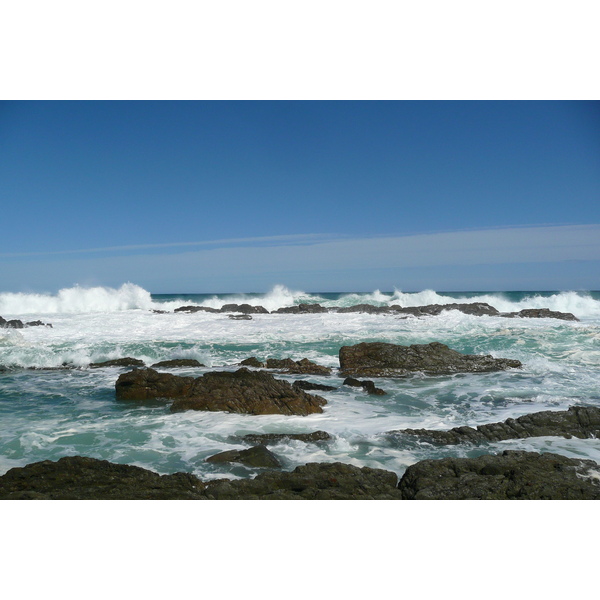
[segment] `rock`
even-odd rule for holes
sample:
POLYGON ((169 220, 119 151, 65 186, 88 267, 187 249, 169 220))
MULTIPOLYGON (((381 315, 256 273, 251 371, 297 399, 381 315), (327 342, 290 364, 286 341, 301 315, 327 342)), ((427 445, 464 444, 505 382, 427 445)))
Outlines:
POLYGON ((332 440, 332 436, 326 432, 322 431, 316 431, 309 433, 285 433, 253 434, 249 434, 241 437, 240 439, 248 443, 265 445, 272 444, 276 444, 282 441, 293 440, 297 440, 308 443, 315 443, 332 440))
POLYGON ((205 367, 205 365, 194 359, 173 359, 159 362, 152 365, 152 368, 161 368, 198 367, 205 367))
POLYGON ((264 363, 260 362, 256 357, 251 357, 249 358, 244 360, 239 363, 242 366, 248 366, 258 368, 262 368, 265 366, 264 363))
POLYGON ((240 312, 246 314, 268 314, 269 312, 264 307, 260 306, 254 306, 247 304, 226 304, 221 307, 220 312, 240 312))
POLYGON ((48 323, 44 323, 40 320, 35 320, 37 321, 33 321, 25 323, 25 325, 29 327, 38 326, 43 326, 52 328, 52 324, 48 323))
POLYGON ((263 445, 258 445, 251 448, 243 450, 234 450, 222 452, 207 458, 205 462, 218 463, 231 462, 243 464, 250 467, 275 468, 280 468, 281 464, 277 457, 263 445))
POLYGON ((218 309, 207 307, 191 305, 187 306, 183 306, 175 309, 174 312, 183 312, 190 313, 201 312, 218 313, 222 312, 218 309))
POLYGON ((344 380, 343 384, 354 387, 362 387, 370 395, 388 395, 385 391, 381 389, 376 387, 373 381, 365 380, 361 381, 350 377, 344 380))
POLYGON ((89 367, 92 368, 115 367, 143 367, 145 363, 141 360, 129 357, 111 360, 95 363, 90 363, 89 367))
POLYGON ((163 475, 135 466, 115 464, 107 461, 78 456, 62 458, 55 462, 49 460, 30 464, 24 467, 11 469, 0 478, 0 499, 13 499, 17 500, 34 499, 74 500, 93 499, 101 500, 190 499, 201 499, 201 493, 205 486, 199 479, 189 473, 178 473, 170 475, 163 475))
POLYGON ((289 307, 283 307, 273 311, 271 311, 271 314, 307 314, 324 313, 329 312, 329 309, 318 304, 306 304, 302 304, 296 305, 289 307))
POLYGON ((8 320, 8 321, 1 317, 0 318, 0 328, 6 328, 19 329, 24 328, 24 325, 22 321, 17 319, 13 320, 8 320))
POLYGON ((381 314, 390 313, 391 311, 389 307, 383 306, 377 306, 369 304, 360 304, 347 307, 341 307, 336 310, 337 313, 352 313, 356 312, 358 313, 381 314))
POLYGON ((220 480, 208 482, 202 495, 209 499, 224 500, 228 499, 309 500, 334 500, 401 499, 401 492, 397 488, 397 474, 385 470, 366 467, 360 468, 352 465, 340 463, 310 463, 299 467, 290 472, 269 471, 258 475, 252 480, 220 480))
POLYGON ((331 368, 319 365, 305 358, 304 358, 299 361, 295 361, 289 358, 284 359, 268 359, 266 362, 266 368, 273 369, 277 369, 290 374, 304 374, 327 375, 331 374, 331 368))
POLYGON ((494 442, 503 440, 545 436, 575 437, 582 439, 600 437, 600 408, 580 406, 570 407, 567 411, 544 411, 521 416, 515 419, 508 419, 503 422, 481 425, 474 428, 466 426, 454 428, 448 431, 440 431, 421 429, 408 429, 389 432, 389 434, 415 436, 429 443, 445 445, 468 443, 494 442))
POLYGON ((243 314, 239 315, 228 315, 229 319, 240 320, 252 320, 252 316, 251 316, 248 314, 243 314))
POLYGON ((311 390, 320 391, 333 391, 337 389, 336 387, 326 385, 318 384, 302 380, 295 380, 292 385, 294 388, 301 389, 307 391, 311 390))
POLYGON ((475 458, 446 458, 438 460, 425 460, 408 467, 398 486, 403 499, 448 499, 452 500, 471 499, 528 499, 535 500, 558 499, 600 499, 600 486, 597 482, 600 471, 600 465, 590 460, 574 459, 550 453, 539 454, 534 452, 514 451, 506 451, 498 455, 486 455, 475 458))
POLYGON ((167 373, 159 373, 152 368, 133 370, 120 375, 115 385, 116 396, 117 400, 128 400, 139 401, 162 398, 169 399, 184 397, 189 394, 195 379, 191 377, 182 377, 167 373))
POLYGON ((151 312, 155 314, 166 314, 169 312, 164 310, 153 309, 151 312))
POLYGON ((572 321, 578 321, 580 320, 571 313, 556 311, 552 311, 547 308, 542 308, 540 309, 524 309, 518 312, 506 313, 501 313, 501 316, 509 318, 551 318, 572 321))
POLYGON ((428 375, 442 375, 467 372, 482 372, 499 371, 523 366, 519 361, 508 359, 496 359, 489 355, 464 355, 438 342, 420 345, 403 346, 380 342, 374 342, 342 347, 339 352, 340 374, 348 376, 403 377, 416 372, 422 372, 428 375))

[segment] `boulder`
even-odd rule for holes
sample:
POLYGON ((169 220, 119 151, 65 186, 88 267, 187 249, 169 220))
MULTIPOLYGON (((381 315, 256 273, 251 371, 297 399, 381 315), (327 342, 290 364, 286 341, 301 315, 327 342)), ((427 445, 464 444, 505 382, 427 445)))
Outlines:
POLYGON ((305 358, 304 358, 299 361, 295 361, 289 358, 284 359, 268 359, 266 362, 266 368, 279 370, 282 372, 292 374, 304 374, 327 375, 331 375, 331 368, 319 365, 305 358))
POLYGON ((302 380, 297 380, 292 383, 294 388, 301 389, 307 391, 313 390, 316 391, 333 391, 337 389, 336 387, 332 386, 319 384, 306 381, 302 380))
POLYGON ((219 312, 240 312, 246 314, 267 314, 270 312, 261 306, 253 306, 245 303, 243 304, 232 304, 226 304, 222 306, 219 312))
POLYGON ((551 318, 572 321, 578 321, 580 320, 571 313, 556 311, 552 311, 547 308, 542 308, 540 309, 524 309, 518 312, 506 313, 501 313, 501 316, 509 318, 551 318))
POLYGON ((238 320, 252 320, 252 316, 248 314, 242 314, 240 315, 228 315, 229 319, 238 320))
POLYGON ((258 368, 262 368, 265 366, 264 363, 260 362, 256 357, 250 357, 238 363, 241 366, 248 366, 258 368))
POLYGON ((12 469, 0 478, 0 499, 24 500, 29 499, 78 500, 91 499, 98 500, 199 499, 205 486, 196 476, 186 473, 177 473, 169 475, 163 475, 135 466, 116 464, 103 460, 78 456, 62 458, 55 462, 47 460, 12 469))
POLYGON ((92 368, 115 367, 143 367, 145 363, 141 360, 129 357, 124 358, 116 359, 95 363, 90 363, 89 367, 92 368))
POLYGON ((240 439, 247 443, 264 445, 275 444, 289 440, 296 440, 308 443, 316 443, 324 441, 328 441, 332 439, 331 435, 324 431, 316 431, 309 433, 284 433, 250 434, 243 436, 240 439))
POLYGON ((205 365, 194 359, 173 359, 169 360, 161 361, 152 365, 152 368, 161 368, 200 367, 205 367, 205 365))
POLYGON ((263 445, 258 445, 251 448, 242 450, 232 450, 222 452, 207 458, 205 462, 218 463, 224 463, 228 462, 239 463, 249 467, 272 468, 280 468, 281 464, 277 457, 263 445))
POLYGON ((184 397, 190 393, 194 381, 194 377, 184 377, 166 373, 160 373, 150 368, 144 368, 127 372, 120 375, 115 385, 116 397, 119 400, 141 401, 161 398, 170 399, 184 397))
POLYGON ((19 329, 24 328, 24 325, 22 321, 17 319, 11 320, 7 320, 1 317, 0 318, 0 328, 6 328, 19 329))
POLYGON ((171 411, 194 410, 221 411, 259 415, 264 414, 305 415, 323 412, 322 406, 326 404, 326 399, 293 388, 289 382, 276 379, 270 374, 262 371, 251 371, 244 367, 235 372, 210 372, 190 382, 187 389, 188 382, 182 383, 186 393, 179 394, 171 407, 171 411))
POLYGON ((377 306, 369 304, 360 304, 347 307, 336 308, 336 313, 354 313, 383 314, 392 312, 390 308, 386 306, 377 306))
POLYGON ((190 313, 201 312, 218 313, 222 312, 218 309, 207 307, 191 305, 187 306, 183 306, 175 309, 174 312, 183 312, 190 313))
POLYGON ((31 321, 24 324, 28 327, 39 326, 43 326, 53 328, 52 324, 48 323, 45 323, 40 320, 35 320, 37 321, 31 321))
POLYGON ((398 485, 402 499, 431 500, 492 499, 496 500, 519 499, 544 500, 554 499, 569 500, 600 499, 600 487, 599 483, 600 465, 590 460, 574 459, 555 454, 518 451, 506 451, 498 455, 486 455, 475 458, 447 458, 436 460, 425 460, 408 467, 398 485))
POLYGON ((343 385, 347 385, 353 387, 361 387, 370 395, 388 395, 385 391, 380 388, 376 387, 373 381, 367 380, 359 380, 349 377, 344 380, 343 385))
POLYGON ((490 355, 464 355, 438 342, 420 345, 403 346, 380 342, 366 343, 343 347, 339 350, 340 373, 345 376, 403 377, 416 372, 422 372, 428 375, 444 375, 456 373, 471 373, 497 371, 521 367, 520 361, 500 358, 494 358, 490 355))
POLYGON ((546 436, 573 437, 584 439, 589 438, 596 438, 600 436, 600 408, 580 406, 571 407, 566 411, 543 411, 522 416, 515 419, 510 418, 503 422, 481 425, 474 428, 466 426, 454 428, 448 431, 441 431, 421 429, 409 429, 387 432, 394 436, 412 436, 429 443, 444 445, 451 445, 465 443, 495 442, 504 440, 546 436))
POLYGON ((301 303, 301 304, 288 307, 283 307, 270 312, 273 314, 310 314, 323 313, 330 312, 328 308, 324 307, 317 303, 311 304, 301 303))

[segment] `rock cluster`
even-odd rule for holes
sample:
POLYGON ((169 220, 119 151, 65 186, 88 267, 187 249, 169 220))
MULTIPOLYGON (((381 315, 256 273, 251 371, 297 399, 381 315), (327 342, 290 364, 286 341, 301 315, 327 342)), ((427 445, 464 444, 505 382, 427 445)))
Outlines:
POLYGON ((7 320, 0 316, 0 328, 21 329, 27 327, 39 326, 43 326, 52 328, 52 324, 48 323, 44 323, 39 320, 23 323, 20 319, 7 320))
POLYGON ((376 387, 373 381, 367 380, 358 380, 354 378, 349 377, 344 380, 343 385, 347 385, 353 387, 361 387, 370 395, 386 395, 387 393, 380 388, 376 387))
POLYGON ((289 358, 281 359, 267 359, 265 363, 260 361, 255 357, 251 357, 240 362, 240 366, 248 366, 256 368, 263 368, 274 369, 286 374, 302 374, 331 375, 331 368, 319 365, 305 358, 295 361, 289 358))
POLYGON ((308 443, 315 443, 332 440, 332 436, 328 433, 324 431, 317 431, 309 433, 279 433, 257 434, 250 434, 242 436, 240 439, 248 443, 262 445, 276 444, 282 441, 292 440, 296 440, 308 443))
POLYGON ((523 366, 518 360, 495 358, 489 355, 464 355, 438 342, 420 345, 403 346, 380 342, 364 343, 342 347, 339 352, 340 373, 345 376, 403 377, 416 372, 422 372, 428 375, 444 375, 456 373, 469 373, 499 371, 523 366))
POLYGON ((225 463, 229 462, 242 464, 249 467, 268 468, 281 468, 281 463, 277 457, 263 445, 259 445, 246 449, 225 451, 207 458, 206 461, 213 463, 225 463))

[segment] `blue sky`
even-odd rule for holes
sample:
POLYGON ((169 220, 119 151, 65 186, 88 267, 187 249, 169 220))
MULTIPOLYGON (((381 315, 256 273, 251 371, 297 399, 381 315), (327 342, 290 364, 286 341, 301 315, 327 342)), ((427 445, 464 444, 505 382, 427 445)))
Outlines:
POLYGON ((0 191, 3 226, 0 241, 0 291, 53 291, 76 284, 118 286, 128 280, 156 293, 264 291, 279 283, 308 291, 342 291, 401 290, 600 289, 600 103, 539 101, 419 101, 93 102, 11 102, 0 102, 0 191))

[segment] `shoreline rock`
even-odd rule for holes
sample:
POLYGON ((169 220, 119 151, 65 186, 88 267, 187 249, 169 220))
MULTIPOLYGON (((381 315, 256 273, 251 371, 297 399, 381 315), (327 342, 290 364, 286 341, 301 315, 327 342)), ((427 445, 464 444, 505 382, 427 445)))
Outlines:
POLYGON ((216 463, 239 463, 249 467, 270 468, 281 468, 281 463, 275 454, 270 451, 263 445, 257 445, 250 448, 241 450, 231 450, 218 453, 207 458, 205 462, 216 463))
POLYGON ((146 364, 141 360, 129 357, 125 357, 118 359, 114 359, 96 363, 90 363, 88 368, 120 367, 142 367, 146 364))
POLYGON ((256 434, 249 434, 239 437, 239 439, 245 442, 257 445, 263 445, 276 444, 288 440, 296 440, 308 443, 315 443, 332 440, 332 436, 327 432, 318 430, 310 433, 278 433, 256 434))
POLYGON ((153 368, 169 368, 192 367, 204 367, 206 366, 195 359, 172 359, 170 360, 160 361, 150 366, 153 368))

